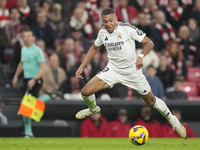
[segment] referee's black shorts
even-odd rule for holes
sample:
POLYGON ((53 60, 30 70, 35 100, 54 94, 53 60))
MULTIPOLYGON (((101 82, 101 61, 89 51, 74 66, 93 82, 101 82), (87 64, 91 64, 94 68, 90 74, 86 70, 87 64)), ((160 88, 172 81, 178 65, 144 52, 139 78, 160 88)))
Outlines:
MULTIPOLYGON (((29 92, 28 93, 37 98, 39 94, 39 92, 42 87, 43 81, 41 77, 40 79, 38 79, 35 83, 35 84, 31 90, 29 88, 29 92)), ((23 91, 24 95, 28 87, 27 85, 28 81, 32 78, 26 79, 24 77, 24 93, 23 91)))

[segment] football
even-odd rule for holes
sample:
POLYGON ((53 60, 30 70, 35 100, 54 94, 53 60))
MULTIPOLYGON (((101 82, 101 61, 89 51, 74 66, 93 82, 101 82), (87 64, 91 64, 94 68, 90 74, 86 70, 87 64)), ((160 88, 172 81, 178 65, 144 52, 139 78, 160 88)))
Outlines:
POLYGON ((140 146, 140 145, 144 145, 148 140, 149 135, 148 131, 145 127, 140 125, 135 125, 137 126, 132 127, 129 132, 129 140, 130 140, 132 144, 140 146))

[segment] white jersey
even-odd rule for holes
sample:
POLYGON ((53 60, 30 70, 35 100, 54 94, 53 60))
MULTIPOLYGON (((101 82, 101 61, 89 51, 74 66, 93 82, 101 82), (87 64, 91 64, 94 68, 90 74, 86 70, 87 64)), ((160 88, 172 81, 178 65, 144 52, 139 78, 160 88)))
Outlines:
POLYGON ((134 26, 131 25, 127 23, 118 22, 118 24, 114 31, 111 33, 107 32, 107 31, 104 26, 101 29, 98 34, 98 36, 94 44, 99 47, 100 46, 104 44, 108 52, 108 59, 109 57, 108 67, 110 67, 114 70, 120 73, 125 74, 130 73, 134 73, 136 69, 135 63, 137 58, 137 55, 135 49, 135 40, 139 42, 141 42, 145 36, 146 34, 134 26))

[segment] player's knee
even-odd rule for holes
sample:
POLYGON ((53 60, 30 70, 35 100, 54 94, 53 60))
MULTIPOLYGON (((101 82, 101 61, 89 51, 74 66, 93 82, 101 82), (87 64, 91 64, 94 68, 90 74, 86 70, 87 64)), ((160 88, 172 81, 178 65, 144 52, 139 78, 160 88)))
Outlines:
POLYGON ((84 88, 81 90, 81 94, 86 97, 91 95, 91 94, 87 88, 84 88))

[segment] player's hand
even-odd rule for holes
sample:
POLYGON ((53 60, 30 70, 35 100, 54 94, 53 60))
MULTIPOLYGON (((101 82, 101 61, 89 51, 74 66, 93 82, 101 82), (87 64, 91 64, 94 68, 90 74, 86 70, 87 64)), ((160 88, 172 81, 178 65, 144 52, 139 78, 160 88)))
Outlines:
POLYGON ((28 88, 31 90, 35 84, 35 82, 36 82, 34 78, 33 78, 29 80, 27 84, 28 88))
POLYGON ((138 70, 142 68, 143 66, 143 58, 139 56, 138 55, 136 62, 136 69, 138 70))
POLYGON ((18 78, 14 76, 12 83, 13 87, 16 88, 17 86, 17 84, 18 78))
POLYGON ((75 74, 77 79, 84 79, 82 75, 81 75, 83 71, 83 68, 81 67, 79 67, 75 74))

